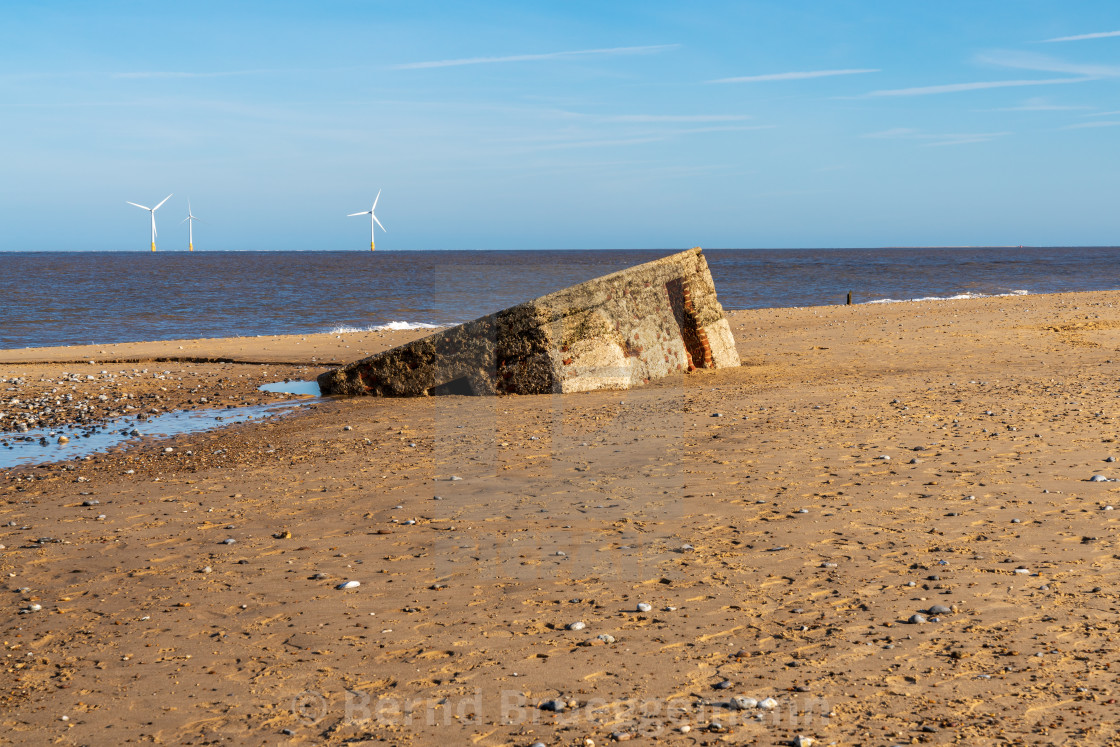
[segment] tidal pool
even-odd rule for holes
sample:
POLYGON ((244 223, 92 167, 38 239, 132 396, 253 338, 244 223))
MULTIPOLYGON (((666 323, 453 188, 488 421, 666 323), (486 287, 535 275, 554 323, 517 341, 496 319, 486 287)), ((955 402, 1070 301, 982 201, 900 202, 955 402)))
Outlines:
POLYGON ((282 402, 222 409, 184 410, 170 411, 144 417, 125 416, 93 425, 75 425, 43 429, 36 429, 21 433, 0 434, 0 469, 77 459, 99 453, 103 453, 123 445, 136 444, 147 438, 159 438, 205 431, 234 424, 265 420, 292 412, 310 404, 308 400, 282 402), (69 439, 66 443, 58 443, 60 436, 69 439))

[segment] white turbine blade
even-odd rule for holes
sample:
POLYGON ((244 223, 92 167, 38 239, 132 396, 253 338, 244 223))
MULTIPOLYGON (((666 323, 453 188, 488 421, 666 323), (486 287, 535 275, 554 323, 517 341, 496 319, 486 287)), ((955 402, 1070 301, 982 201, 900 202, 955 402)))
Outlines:
POLYGON ((126 203, 146 210, 151 210, 151 208, 132 202, 128 201, 126 201, 126 203))
POLYGON ((173 195, 169 194, 166 198, 154 207, 152 210, 157 210, 173 195))
POLYGON ((371 216, 373 220, 373 221, 377 223, 377 225, 381 227, 383 231, 387 232, 387 230, 380 222, 372 212, 371 211, 371 216))
POLYGON ((361 212, 350 214, 349 213, 347 217, 351 217, 364 215, 371 214, 372 211, 364 211, 362 212, 361 212))
POLYGON ((180 223, 181 224, 191 219, 188 215, 188 218, 183 219, 180 223))
POLYGON ((380 194, 381 190, 379 189, 372 206, 371 209, 371 213, 376 209, 376 205, 378 201, 380 194))

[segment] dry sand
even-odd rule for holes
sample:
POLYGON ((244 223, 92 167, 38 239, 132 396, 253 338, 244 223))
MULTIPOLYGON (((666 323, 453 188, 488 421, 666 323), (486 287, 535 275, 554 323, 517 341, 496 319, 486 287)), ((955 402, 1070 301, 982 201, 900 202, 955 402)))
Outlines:
MULTIPOLYGON (((1120 293, 1083 294, 738 312, 729 315, 745 365, 735 370, 696 373, 631 391, 533 397, 323 400, 288 418, 163 441, 88 460, 0 472, 0 570, 4 583, 0 743, 26 743, 579 745, 632 739, 661 744, 784 744, 801 734, 825 745, 1117 743, 1117 524, 1120 483, 1089 479, 1120 477, 1117 419, 1120 293), (925 624, 906 621, 935 604, 952 608, 925 624), (749 697, 777 706, 734 711, 734 698, 749 697), (553 699, 565 704, 559 714, 538 707, 553 699)), ((28 400, 49 393, 61 372, 96 376, 64 387, 80 397, 113 393, 88 419, 136 408, 213 407, 265 399, 255 385, 288 377, 311 378, 323 368, 419 336, 417 332, 210 340, 0 352, 0 397, 28 400)))

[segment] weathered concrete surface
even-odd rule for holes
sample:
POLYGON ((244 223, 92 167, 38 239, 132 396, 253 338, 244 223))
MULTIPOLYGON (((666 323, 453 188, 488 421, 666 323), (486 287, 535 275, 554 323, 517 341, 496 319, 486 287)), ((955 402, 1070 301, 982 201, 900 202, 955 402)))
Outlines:
POLYGON ((740 366, 732 334, 716 295, 710 271, 700 249, 696 248, 582 283, 327 372, 317 377, 322 394, 405 396, 449 394, 528 394, 629 388, 668 375, 695 369, 740 366))

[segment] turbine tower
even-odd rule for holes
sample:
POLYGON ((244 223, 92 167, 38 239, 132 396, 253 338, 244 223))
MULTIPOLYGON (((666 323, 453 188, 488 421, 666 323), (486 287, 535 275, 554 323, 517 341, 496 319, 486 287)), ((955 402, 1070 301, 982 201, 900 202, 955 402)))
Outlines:
POLYGON ((151 215, 151 251, 156 252, 156 245, 155 241, 157 234, 155 219, 154 214, 172 195, 170 193, 166 198, 154 207, 150 208, 127 200, 126 203, 149 211, 151 215))
POLYGON ((188 222, 189 236, 189 240, 188 251, 193 252, 193 222, 199 219, 193 215, 188 198, 188 217, 179 223, 188 222))
POLYGON ((350 214, 346 217, 354 217, 368 214, 371 218, 371 243, 370 245, 371 251, 375 251, 375 225, 381 227, 383 231, 387 231, 374 214, 381 190, 379 190, 376 196, 370 211, 364 211, 350 214))

